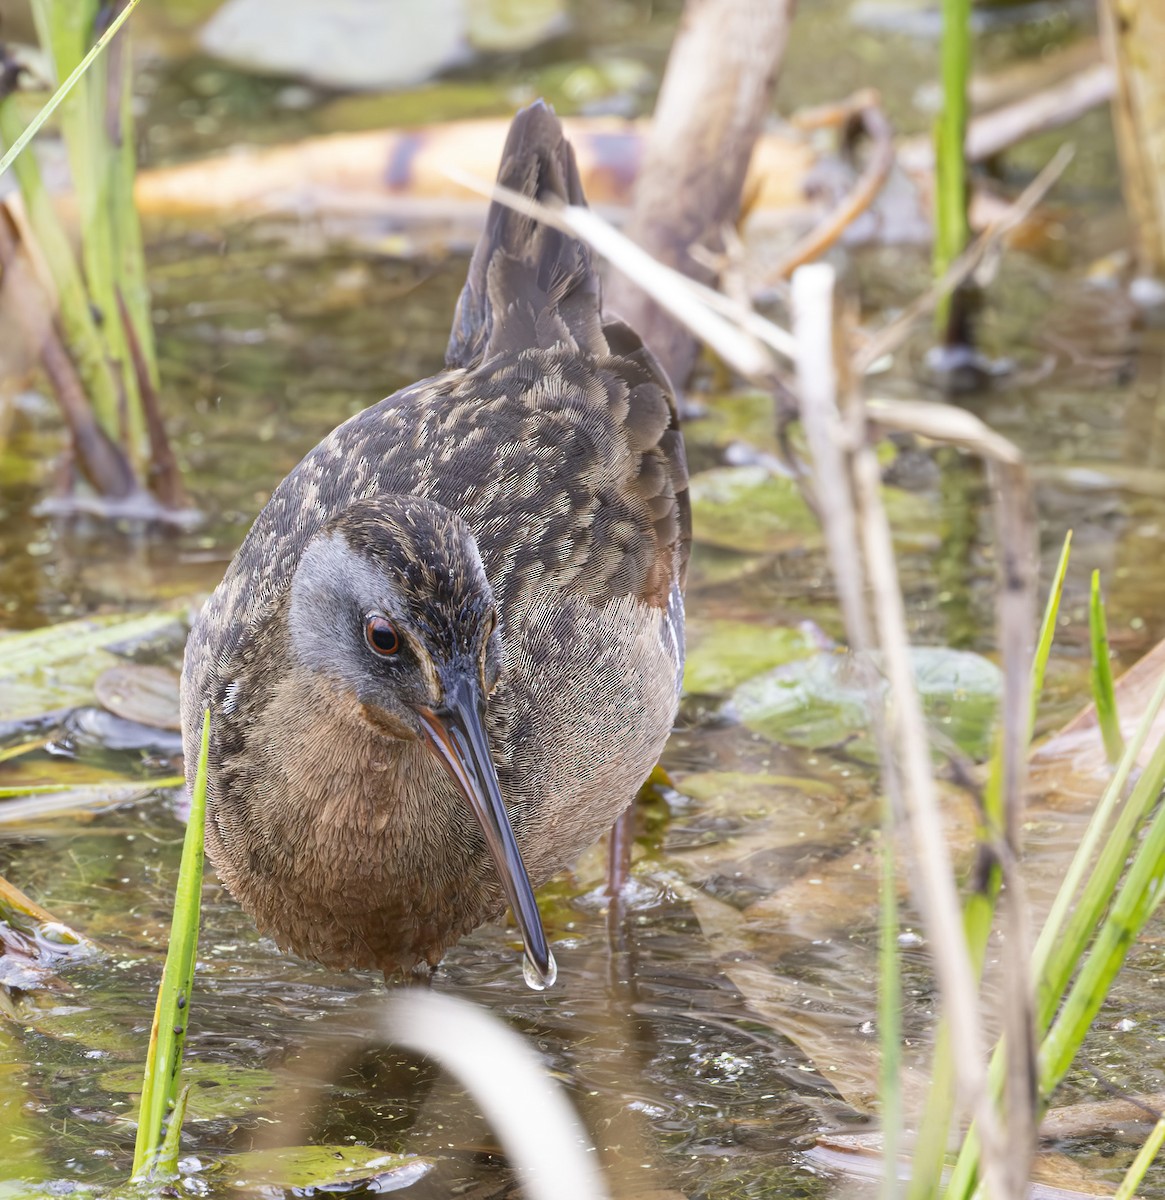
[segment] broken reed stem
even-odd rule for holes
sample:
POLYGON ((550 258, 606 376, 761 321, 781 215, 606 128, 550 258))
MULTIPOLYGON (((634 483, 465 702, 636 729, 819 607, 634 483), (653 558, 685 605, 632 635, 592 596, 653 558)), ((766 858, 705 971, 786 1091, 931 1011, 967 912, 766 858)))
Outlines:
MULTIPOLYGON (((906 431, 951 445, 986 460, 992 487, 1000 572, 999 641, 1005 669, 1000 734, 983 800, 983 845, 988 857, 980 869, 981 882, 967 899, 964 911, 964 928, 976 975, 980 975, 1001 884, 1008 885, 1002 908, 1006 978, 1022 980, 1030 976, 1023 882, 1018 871, 1024 774, 1034 718, 1034 698, 1041 684, 1067 558, 1063 553, 1042 628, 1039 652, 1034 658, 1029 648, 1029 631, 1034 625, 1036 543, 1034 502, 1021 455, 1014 445, 965 410, 925 403, 875 399, 867 402, 867 412, 882 428, 906 431)), ((1005 990, 1001 1023, 1008 1046, 1018 1048, 1007 1057, 1009 1105, 1007 1161, 1013 1190, 1024 1187, 1034 1143, 1032 1084, 1035 1052, 1032 990, 1020 983, 1017 990, 1005 990)), ((919 1134, 910 1187, 911 1200, 932 1196, 937 1190, 951 1114, 951 1027, 945 1015, 936 1037, 932 1086, 919 1134)), ((1004 1060, 997 1054, 992 1072, 1003 1069, 1004 1060)))
MULTIPOLYGON (((893 752, 885 761, 894 770, 913 847, 918 900, 923 915, 943 1001, 957 1034, 954 1043, 956 1069, 963 1100, 979 1120, 988 1152, 984 1156, 989 1185, 997 1198, 1008 1196, 997 1122, 987 1091, 984 1046, 975 977, 963 931, 952 867, 937 802, 925 722, 910 660, 903 602, 898 582, 889 527, 880 496, 880 467, 866 439, 864 407, 855 396, 846 413, 846 450, 855 511, 856 522, 868 586, 872 594, 876 639, 891 697, 887 725, 893 752)), ((798 366, 802 390, 807 382, 812 392, 802 405, 818 402, 826 383, 837 378, 834 366, 833 321, 834 270, 824 263, 800 268, 793 278, 794 325, 798 335, 798 366), (827 356, 831 365, 807 363, 806 356, 827 356), (811 344, 802 343, 813 332, 811 344)), ((831 406, 838 407, 836 391, 831 406)))
MULTIPOLYGON (((751 308, 658 262, 594 211, 582 207, 541 204, 517 192, 469 174, 449 165, 444 174, 470 191, 489 198, 579 239, 634 281, 636 285, 686 326, 729 366, 757 386, 773 387, 778 368, 769 351, 790 362, 796 353, 793 335, 751 308)), ((852 371, 860 376, 903 343, 916 323, 983 263, 1012 229, 1025 221, 1070 164, 1075 152, 1071 145, 1063 145, 1016 200, 951 266, 947 274, 907 307, 898 317, 876 332, 853 354, 852 371)), ((975 435, 996 440, 996 454, 1007 455, 996 436, 980 421, 975 435)), ((957 414, 959 410, 933 404, 916 407, 919 415, 925 407, 933 413, 957 414)), ((910 418, 903 416, 903 431, 911 431, 910 418)), ((945 424, 945 415, 934 419, 945 424)), ((947 433, 935 435, 946 441, 947 433)))
POLYGON ((871 725, 883 770, 878 1023, 881 1061, 879 1079, 883 1141, 882 1196, 890 1200, 897 1194, 897 1148, 901 1139, 901 1002, 897 936, 897 899, 894 881, 897 827, 902 810, 901 790, 883 711, 882 681, 871 654, 874 642, 866 600, 850 459, 852 443, 838 403, 839 394, 853 385, 844 358, 844 344, 834 315, 832 270, 827 277, 815 275, 813 269, 801 269, 794 274, 792 307, 800 414, 814 468, 810 481, 799 476, 799 483, 809 483, 813 508, 822 528, 857 677, 866 695, 871 725))
POLYGON ((1036 1143, 1035 1117, 1039 1100, 1036 1081, 1036 1041, 1026 888, 1019 868, 1031 700, 1031 632, 1035 626, 1035 505, 1023 462, 988 460, 988 475, 992 488, 998 552, 999 598, 997 603, 999 648, 1003 666, 1003 691, 1000 716, 1000 813, 986 813, 989 840, 996 843, 1002 877, 1001 899, 1002 963, 1007 986, 999 990, 1005 1057, 1005 1167, 1008 1195, 1019 1196, 1025 1192, 1036 1143))
POLYGON ((1146 53, 1146 47, 1159 46, 1165 11, 1158 2, 1120 3, 1116 0, 1099 0, 1097 7, 1099 31, 1103 53, 1115 72, 1115 89, 1112 98, 1112 120, 1126 206, 1132 220, 1138 272, 1159 276, 1165 272, 1165 192, 1161 184, 1165 154, 1165 91, 1156 54, 1146 53))

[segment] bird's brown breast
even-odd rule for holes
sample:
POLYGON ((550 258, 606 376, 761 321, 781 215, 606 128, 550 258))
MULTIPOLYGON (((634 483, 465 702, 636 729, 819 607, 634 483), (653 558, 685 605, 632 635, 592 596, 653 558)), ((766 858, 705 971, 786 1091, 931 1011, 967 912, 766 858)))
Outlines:
MULTIPOLYGON (((224 884, 283 947, 330 965, 394 969, 437 960, 463 934, 505 908, 494 865, 464 801, 421 741, 384 738, 363 719, 355 702, 319 675, 292 668, 274 685, 259 713, 211 783, 206 846, 224 884)), ((506 639, 506 679, 491 699, 488 722, 502 789, 529 874, 536 887, 559 871, 609 827, 657 760, 675 715, 674 668, 661 633, 658 611, 629 598, 600 610, 580 598, 565 602, 552 592, 529 600, 506 639)))

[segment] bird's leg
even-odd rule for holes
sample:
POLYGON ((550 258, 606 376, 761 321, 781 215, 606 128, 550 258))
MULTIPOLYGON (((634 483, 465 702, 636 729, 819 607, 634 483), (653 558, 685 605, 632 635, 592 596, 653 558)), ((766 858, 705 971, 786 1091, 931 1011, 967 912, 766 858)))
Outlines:
POLYGON ((636 807, 634 798, 612 825, 608 838, 608 859, 607 894, 613 906, 617 903, 629 879, 636 818, 636 807))
POLYGON ((607 914, 608 940, 613 959, 626 951, 625 889, 629 879, 636 818, 636 804, 634 798, 612 825, 608 835, 608 866, 606 890, 608 899, 607 914))

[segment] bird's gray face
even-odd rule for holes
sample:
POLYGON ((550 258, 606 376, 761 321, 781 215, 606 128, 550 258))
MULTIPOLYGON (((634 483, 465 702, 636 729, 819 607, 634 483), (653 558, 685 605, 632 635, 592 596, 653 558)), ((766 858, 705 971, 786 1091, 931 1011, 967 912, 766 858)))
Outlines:
POLYGON ((295 573, 291 589, 290 628, 292 650, 300 665, 325 675, 357 701, 366 720, 384 734, 405 739, 425 736, 424 710, 438 710, 447 704, 449 692, 471 685, 484 701, 494 689, 500 674, 501 651, 494 600, 471 535, 427 539, 426 544, 393 542, 392 553, 383 553, 394 531, 381 528, 377 544, 354 543, 348 530, 333 528, 322 531, 308 546, 295 573), (413 550, 425 556, 421 561, 410 557, 413 550))
POLYGON ((411 497, 385 497, 353 505, 310 541, 293 576, 289 617, 291 650, 300 665, 321 674, 355 699, 365 720, 381 735, 392 739, 421 739, 437 757, 479 821, 525 943, 527 958, 545 983, 552 982, 554 969, 532 890, 503 801, 486 728, 487 705, 501 672, 501 644, 494 598, 472 533, 458 517, 438 505, 411 497))

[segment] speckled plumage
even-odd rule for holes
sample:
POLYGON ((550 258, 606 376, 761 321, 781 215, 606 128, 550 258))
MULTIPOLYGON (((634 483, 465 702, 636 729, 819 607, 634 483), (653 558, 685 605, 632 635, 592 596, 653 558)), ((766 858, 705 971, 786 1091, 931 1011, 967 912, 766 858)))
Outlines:
MULTIPOLYGON (((203 706, 212 712, 207 850, 227 888, 282 946, 332 965, 407 969, 419 962, 435 963, 458 936, 504 910, 498 872, 464 800, 427 746, 368 697, 357 652, 346 639, 333 658, 326 637, 347 620, 345 589, 388 587, 415 665, 408 688, 440 690, 435 663, 481 657, 490 752, 523 859, 535 887, 561 869, 617 819, 657 760, 674 718, 683 654, 682 590, 691 534, 684 449, 669 385, 633 331, 601 316, 599 282, 581 244, 494 205, 458 305, 444 372, 404 389, 344 423, 313 449, 276 489, 190 633, 183 675, 183 711, 188 773, 192 777, 203 706)), ((552 113, 540 103, 517 115, 498 179, 528 195, 584 202, 572 154, 552 113)))

